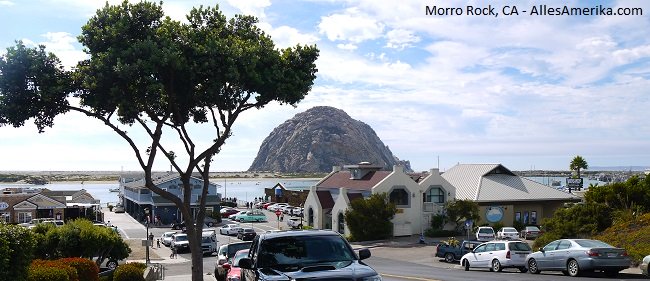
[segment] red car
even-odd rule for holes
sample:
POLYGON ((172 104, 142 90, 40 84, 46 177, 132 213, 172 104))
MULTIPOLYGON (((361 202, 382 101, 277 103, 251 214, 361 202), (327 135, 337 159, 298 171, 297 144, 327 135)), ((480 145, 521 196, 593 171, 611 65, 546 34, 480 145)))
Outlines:
POLYGON ((248 256, 249 251, 250 250, 246 249, 245 250, 241 250, 237 252, 234 256, 229 262, 224 264, 223 267, 228 270, 227 271, 226 281, 239 281, 240 279, 240 273, 241 273, 239 265, 239 260, 244 257, 248 256))
POLYGON ((264 209, 268 209, 269 206, 275 204, 275 202, 269 202, 262 205, 263 210, 264 209))
POLYGON ((234 208, 223 208, 225 209, 221 209, 220 212, 222 218, 228 218, 230 215, 235 214, 240 212, 240 211, 234 208))

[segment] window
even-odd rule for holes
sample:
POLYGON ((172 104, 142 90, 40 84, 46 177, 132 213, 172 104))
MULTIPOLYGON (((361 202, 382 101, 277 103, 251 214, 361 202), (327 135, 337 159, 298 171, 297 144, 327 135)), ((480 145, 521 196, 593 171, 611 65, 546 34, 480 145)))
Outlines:
POLYGON ((432 187, 425 193, 424 200, 425 202, 440 203, 444 203, 445 201, 445 194, 444 190, 440 187, 432 187))
POLYGON ((545 252, 546 251, 551 251, 555 250, 558 245, 560 241, 554 241, 550 243, 543 248, 545 252))
POLYGON ((537 224, 537 212, 535 211, 531 211, 530 214, 530 223, 533 224, 537 224))
POLYGON ((32 218, 32 213, 30 212, 19 212, 18 215, 18 223, 27 223, 31 222, 32 218))
POLYGON ((10 223, 10 214, 6 212, 0 212, 0 223, 10 223))
POLYGON ((485 250, 489 252, 489 251, 493 251, 497 250, 496 245, 497 244, 492 243, 488 243, 485 249, 485 250))
POLYGON ((344 217, 343 213, 339 213, 338 218, 338 232, 342 234, 344 233, 345 222, 344 221, 344 217))
POLYGON ((505 250, 505 248, 506 248, 504 243, 497 243, 495 244, 495 248, 497 251, 501 250, 505 250))
POLYGON ((403 188, 397 188, 392 190, 389 197, 389 201, 394 204, 398 206, 402 206, 409 205, 409 195, 407 191, 403 188))
POLYGON ((308 211, 308 225, 313 227, 314 225, 314 212, 312 208, 310 207, 308 211))
POLYGON ((571 247, 571 242, 567 240, 561 240, 557 248, 557 250, 561 250, 568 249, 571 247))
POLYGON ((475 253, 484 252, 486 249, 486 245, 485 244, 478 246, 474 251, 475 253))
POLYGON ((515 221, 520 222, 521 222, 521 212, 515 212, 515 221))

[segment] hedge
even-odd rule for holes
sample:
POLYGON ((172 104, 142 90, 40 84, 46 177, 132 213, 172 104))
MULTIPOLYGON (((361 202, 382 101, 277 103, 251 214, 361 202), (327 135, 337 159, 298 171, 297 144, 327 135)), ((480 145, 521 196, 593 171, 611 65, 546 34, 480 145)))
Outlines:
POLYGON ((144 275, 144 271, 146 267, 146 265, 142 263, 129 263, 118 266, 115 271, 113 277, 113 281, 145 281, 144 275))
MULTIPOLYGON (((71 281, 80 281, 78 277, 77 270, 73 267, 60 260, 43 260, 37 259, 32 262, 29 268, 30 276, 32 271, 37 270, 41 268, 52 268, 59 269, 66 273, 68 278, 64 280, 71 281)), ((38 280, 49 280, 47 279, 35 279, 38 280)), ((28 281, 31 281, 28 277, 28 281)))
POLYGON ((650 253, 650 213, 646 213, 628 222, 621 222, 615 224, 598 235, 594 236, 593 238, 607 243, 616 247, 620 247, 625 249, 634 263, 636 264, 640 263, 643 258, 650 253))
POLYGON ((16 225, 9 225, 0 223, 0 281, 23 281, 27 280, 28 274, 28 268, 32 261, 34 252, 34 248, 36 244, 35 235, 28 229, 24 227, 16 225))
POLYGON ((80 281, 99 281, 99 268, 95 262, 89 259, 83 258, 63 258, 58 261, 60 261, 71 266, 76 269, 80 281))
POLYGON ((35 267, 30 267, 28 272, 28 276, 27 280, 30 281, 70 281, 68 274, 64 269, 58 267, 40 266, 35 267))

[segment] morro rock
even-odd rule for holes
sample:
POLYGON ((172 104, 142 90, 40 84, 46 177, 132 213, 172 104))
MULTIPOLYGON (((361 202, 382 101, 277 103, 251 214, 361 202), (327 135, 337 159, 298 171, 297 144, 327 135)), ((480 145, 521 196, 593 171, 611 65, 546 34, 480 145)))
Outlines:
POLYGON ((409 161, 400 161, 379 138, 370 126, 360 121, 352 119, 345 111, 336 108, 324 106, 318 106, 296 115, 274 129, 271 133, 263 142, 254 161, 248 171, 297 172, 330 172, 333 166, 339 166, 367 162, 382 166, 387 170, 391 170, 393 165, 398 164, 404 165, 406 171, 411 171, 409 161))

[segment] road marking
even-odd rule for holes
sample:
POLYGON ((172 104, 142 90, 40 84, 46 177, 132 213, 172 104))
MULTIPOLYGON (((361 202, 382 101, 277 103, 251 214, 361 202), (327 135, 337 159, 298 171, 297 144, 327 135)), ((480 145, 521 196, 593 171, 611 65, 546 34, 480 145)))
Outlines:
POLYGON ((405 279, 411 280, 428 281, 440 281, 442 280, 424 278, 407 276, 396 275, 390 274, 380 273, 382 276, 389 277, 405 279))

